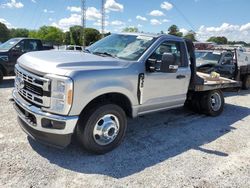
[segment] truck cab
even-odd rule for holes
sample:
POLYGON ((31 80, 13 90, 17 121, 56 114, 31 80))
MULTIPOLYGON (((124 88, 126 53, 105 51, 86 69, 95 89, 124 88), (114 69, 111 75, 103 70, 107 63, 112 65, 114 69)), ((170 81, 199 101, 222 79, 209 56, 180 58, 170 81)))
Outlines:
POLYGON ((13 38, 0 45, 0 83, 2 80, 4 75, 5 76, 10 76, 14 75, 14 68, 18 58, 25 53, 33 51, 36 51, 43 50, 42 42, 41 41, 36 39, 18 38, 13 38))

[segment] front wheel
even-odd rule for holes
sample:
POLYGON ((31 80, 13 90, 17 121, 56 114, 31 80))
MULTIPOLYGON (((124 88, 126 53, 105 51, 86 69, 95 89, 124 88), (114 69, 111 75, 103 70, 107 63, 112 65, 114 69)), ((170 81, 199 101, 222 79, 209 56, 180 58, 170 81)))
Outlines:
POLYGON ((223 93, 219 90, 214 90, 212 91, 211 91, 204 93, 201 99, 201 106, 204 113, 210 116, 216 116, 220 115, 223 111, 224 107, 224 102, 225 104, 223 93))
POLYGON ((107 104, 105 105, 101 105, 97 107, 93 107, 89 112, 83 114, 79 121, 77 128, 77 135, 78 139, 84 148, 88 151, 98 154, 103 154, 108 152, 112 150, 122 143, 121 142, 124 138, 127 126, 127 120, 126 115, 123 109, 117 105, 113 104, 107 104))

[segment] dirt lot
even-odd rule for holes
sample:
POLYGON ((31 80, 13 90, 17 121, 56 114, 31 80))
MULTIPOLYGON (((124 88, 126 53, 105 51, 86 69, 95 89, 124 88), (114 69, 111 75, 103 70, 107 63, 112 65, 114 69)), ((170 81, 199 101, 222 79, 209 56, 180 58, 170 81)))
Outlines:
POLYGON ((243 91, 238 94, 227 94, 225 112, 219 117, 213 118, 199 115, 181 108, 176 110, 168 111, 145 116, 129 121, 129 129, 125 140, 119 148, 110 153, 100 156, 96 156, 85 152, 76 144, 70 145, 67 149, 59 150, 42 145, 28 138, 17 125, 16 116, 11 104, 8 100, 11 96, 13 78, 7 78, 0 87, 0 154, 1 158, 0 169, 0 187, 79 187, 242 187, 250 187, 250 91, 243 91))

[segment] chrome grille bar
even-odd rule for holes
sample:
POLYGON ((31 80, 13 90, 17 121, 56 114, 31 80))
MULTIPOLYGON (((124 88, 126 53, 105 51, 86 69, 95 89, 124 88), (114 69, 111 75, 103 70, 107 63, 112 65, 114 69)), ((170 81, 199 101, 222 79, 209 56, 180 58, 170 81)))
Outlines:
POLYGON ((50 96, 45 96, 43 95, 44 91, 48 93, 49 91, 50 84, 50 80, 42 77, 40 77, 27 71, 23 69, 18 65, 16 65, 16 69, 15 70, 16 74, 15 89, 19 94, 21 96, 28 101, 37 105, 44 107, 50 107, 50 96), (23 83, 21 85, 20 83, 20 79, 21 79, 23 83))
POLYGON ((28 82, 36 86, 40 87, 45 91, 49 91, 49 88, 50 80, 45 78, 40 77, 34 74, 30 73, 23 69, 19 66, 16 66, 15 72, 17 77, 19 77, 28 82))

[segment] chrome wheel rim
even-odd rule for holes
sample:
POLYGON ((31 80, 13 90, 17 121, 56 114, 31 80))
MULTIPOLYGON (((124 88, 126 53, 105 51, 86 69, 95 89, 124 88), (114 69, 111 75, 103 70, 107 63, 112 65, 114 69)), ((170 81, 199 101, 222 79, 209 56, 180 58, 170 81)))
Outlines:
POLYGON ((217 93, 215 93, 211 95, 210 100, 210 104, 213 111, 217 111, 221 108, 221 104, 222 104, 220 95, 217 93))
POLYGON ((96 143, 103 146, 112 143, 116 138, 119 132, 120 125, 119 122, 118 118, 114 115, 112 114, 108 114, 101 117, 96 123, 93 132, 93 136, 96 143))

